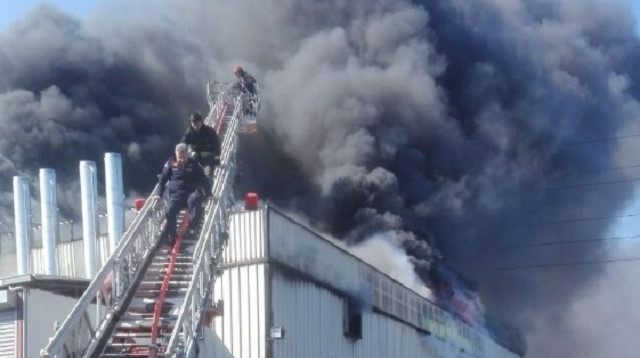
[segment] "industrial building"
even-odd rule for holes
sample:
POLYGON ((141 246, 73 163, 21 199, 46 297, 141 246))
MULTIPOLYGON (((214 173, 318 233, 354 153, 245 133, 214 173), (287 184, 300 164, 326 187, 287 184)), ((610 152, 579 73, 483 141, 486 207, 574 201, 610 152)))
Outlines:
MULTIPOLYGON (((15 250, 11 250, 6 244, 0 254, 0 358, 40 358, 40 350, 70 312, 91 281, 86 277, 84 267, 83 241, 78 239, 58 242, 56 248, 56 275, 45 275, 43 247, 32 247, 29 251, 29 273, 17 275, 15 250)), ((108 257, 108 236, 102 235, 97 240, 98 265, 104 263, 108 257)))
POLYGON ((215 306, 210 333, 215 332, 215 337, 210 337, 216 348, 206 347, 207 352, 213 350, 221 357, 264 358, 317 357, 406 357, 437 358, 460 357, 514 358, 518 355, 497 344, 484 333, 470 326, 372 266, 332 243, 310 228, 296 221, 273 207, 264 207, 256 211, 243 211, 232 215, 228 245, 223 252, 222 274, 214 283, 213 298, 215 306))
MULTIPOLYGON (((41 169, 39 181, 42 197, 40 223, 34 223, 31 209, 30 178, 23 176, 14 176, 14 191, 15 223, 14 230, 0 235, 0 358, 40 358, 40 351, 66 318, 91 282, 96 269, 104 265, 111 253, 109 230, 117 235, 119 230, 113 230, 114 225, 106 215, 99 215, 96 209, 97 193, 94 162, 84 161, 80 163, 81 176, 85 168, 93 174, 83 184, 83 190, 89 189, 94 194, 89 200, 83 198, 83 209, 92 204, 89 219, 81 224, 68 220, 60 222, 57 217, 55 172, 49 169, 41 169), (92 249, 91 254, 87 254, 86 248, 92 249)), ((121 173, 119 154, 107 153, 104 160, 108 172, 118 171, 112 176, 116 178, 121 173)), ((111 218, 122 217, 121 227, 136 217, 133 211, 125 211, 121 200, 114 204, 120 208, 121 215, 112 215, 111 218)), ((86 316, 87 321, 95 322, 97 314, 86 316)), ((115 196, 122 199, 121 184, 115 196)))
POLYGON ((20 275, 0 280, 0 358, 18 358, 27 357, 34 358, 39 357, 40 348, 46 344, 48 339, 59 325, 66 317, 90 282, 83 278, 55 277, 40 275, 20 275))
MULTIPOLYGON (((497 344, 483 333, 473 328, 379 270, 339 247, 310 228, 296 221, 274 207, 265 206, 255 211, 238 211, 230 216, 230 237, 222 255, 221 274, 215 281, 212 293, 213 317, 198 343, 202 357, 211 351, 218 357, 268 358, 307 357, 411 357, 432 358, 464 357, 515 358, 519 356, 497 344)), ((61 274, 68 277, 53 277, 42 274, 41 248, 32 249, 33 274, 14 276, 0 280, 0 358, 17 357, 36 358, 56 327, 63 321, 90 282, 83 277, 82 240, 58 243, 58 260, 61 274)), ((97 251, 106 253, 107 237, 101 235, 97 251)), ((98 260, 103 262, 108 258, 102 253, 98 260)))

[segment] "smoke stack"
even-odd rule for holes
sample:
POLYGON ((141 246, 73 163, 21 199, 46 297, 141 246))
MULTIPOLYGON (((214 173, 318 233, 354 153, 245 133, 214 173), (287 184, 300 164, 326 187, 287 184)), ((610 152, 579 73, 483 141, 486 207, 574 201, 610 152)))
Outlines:
POLYGON ((97 175, 95 162, 91 161, 80 161, 80 168, 81 189, 82 205, 83 234, 84 246, 85 268, 85 274, 87 278, 91 279, 95 276, 97 268, 96 262, 97 220, 97 175))
POLYGON ((29 182, 27 176, 14 176, 13 181, 14 197, 15 229, 16 250, 17 264, 17 274, 21 275, 29 273, 29 247, 31 228, 31 214, 30 197, 29 182))
POLYGON ((41 209, 42 238, 45 272, 48 275, 57 275, 56 249, 57 219, 57 203, 56 180, 56 175, 54 169, 40 169, 39 173, 40 175, 41 209))
POLYGON ((110 252, 114 251, 123 234, 124 221, 123 192, 122 165, 121 157, 119 153, 106 153, 105 157, 106 197, 107 203, 108 229, 110 244, 110 252))

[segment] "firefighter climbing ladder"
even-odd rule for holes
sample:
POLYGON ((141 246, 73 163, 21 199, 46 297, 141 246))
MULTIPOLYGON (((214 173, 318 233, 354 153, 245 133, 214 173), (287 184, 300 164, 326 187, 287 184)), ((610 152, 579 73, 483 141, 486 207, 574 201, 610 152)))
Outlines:
MULTIPOLYGON (((215 170, 211 196, 206 203, 205 212, 201 221, 191 233, 186 231, 187 223, 182 221, 175 245, 169 249, 160 245, 159 235, 164 222, 164 205, 160 201, 148 200, 128 229, 110 257, 41 353, 41 357, 181 357, 192 356, 195 349, 195 340, 211 295, 210 291, 218 269, 217 263, 228 234, 228 215, 233 204, 232 185, 236 167, 235 161, 238 133, 242 118, 242 96, 235 92, 230 84, 214 82, 207 84, 207 97, 210 107, 205 123, 215 127, 222 142, 220 164, 215 170)), ((154 197, 158 190, 157 185, 149 197, 154 197)))

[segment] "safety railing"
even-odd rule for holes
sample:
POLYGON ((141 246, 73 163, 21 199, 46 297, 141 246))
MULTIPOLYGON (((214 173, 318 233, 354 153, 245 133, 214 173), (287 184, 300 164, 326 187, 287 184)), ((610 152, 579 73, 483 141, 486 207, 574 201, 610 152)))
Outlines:
POLYGON ((255 118, 260 109, 261 105, 260 96, 260 88, 258 83, 255 83, 255 94, 252 94, 245 90, 244 90, 242 85, 237 83, 218 83, 224 88, 224 92, 236 100, 238 105, 242 107, 245 111, 239 118, 246 116, 253 117, 255 118))
POLYGON ((255 87, 255 95, 251 95, 245 94, 245 96, 247 96, 248 105, 251 111, 251 116, 256 117, 259 111, 261 106, 260 101, 260 94, 259 86, 256 82, 255 87))
MULTIPOLYGON (((155 201, 147 201, 124 235, 115 251, 103 266, 45 348, 41 350, 41 357, 78 357, 90 351, 98 338, 114 317, 114 313, 118 312, 120 308, 138 277, 145 262, 153 250, 163 221, 164 213, 164 206, 155 201)), ((152 197, 158 190, 157 185, 152 193, 152 197)))
MULTIPOLYGON (((80 299, 44 349, 40 352, 42 357, 56 358, 85 356, 96 349, 103 335, 124 307, 123 306, 133 293, 145 262, 149 260, 158 239, 161 228, 164 222, 164 206, 160 200, 148 200, 127 230, 115 251, 100 270, 80 299)), ((225 102, 225 84, 217 92, 212 84, 207 84, 207 99, 210 105, 210 110, 206 120, 211 124, 219 117, 225 102)), ((231 154, 228 148, 235 147, 235 138, 231 137, 223 142, 224 157, 225 163, 234 163, 235 148, 231 154), (233 147, 228 144, 233 139, 233 147)), ((155 197, 158 190, 156 186, 149 197, 155 197)))
POLYGON ((225 102, 225 98, 226 94, 224 90, 226 84, 215 81, 207 83, 206 90, 206 95, 210 110, 205 120, 205 124, 212 126, 215 122, 219 115, 223 105, 225 102))
POLYGON ((233 197, 232 184, 236 169, 235 156, 237 145, 237 133, 241 98, 239 96, 234 99, 234 109, 226 131, 221 153, 221 164, 217 170, 215 183, 212 192, 212 207, 204 221, 201 235, 194 251, 194 258, 196 262, 192 279, 190 283, 173 331, 166 350, 168 356, 188 356, 187 352, 192 348, 197 337, 210 296, 213 282, 217 269, 217 264, 228 235, 228 215, 233 204, 233 197))

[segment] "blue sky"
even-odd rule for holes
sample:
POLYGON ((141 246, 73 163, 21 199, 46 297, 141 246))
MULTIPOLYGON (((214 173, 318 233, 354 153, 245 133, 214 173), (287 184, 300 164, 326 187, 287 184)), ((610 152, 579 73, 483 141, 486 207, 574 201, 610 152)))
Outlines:
MULTIPOLYGON (((30 9, 36 5, 43 2, 54 4, 65 11, 70 13, 79 18, 84 18, 100 3, 108 2, 110 0, 51 0, 47 1, 39 0, 0 0, 0 30, 5 28, 10 24, 23 16, 30 9)), ((640 0, 625 0, 632 4, 633 10, 637 18, 640 18, 640 0)), ((640 32, 640 26, 637 26, 639 34, 640 32)))
POLYGON ((5 28, 13 22, 23 17, 26 12, 35 6, 40 3, 49 3, 54 4, 65 11, 70 13, 79 18, 85 18, 98 4, 109 0, 54 0, 50 1, 34 0, 0 0, 0 30, 5 28))
MULTIPOLYGON (((632 5, 633 11, 637 19, 640 19, 640 0, 628 0, 632 5)), ((636 31, 639 32, 640 32, 640 25, 639 27, 637 23, 636 26, 636 31)))
MULTIPOLYGON (((0 0, 0 29, 4 28, 17 19, 21 17, 30 9, 38 3, 46 2, 54 4, 62 9, 75 15, 80 18, 86 17, 97 4, 109 0, 51 0, 47 1, 39 0, 0 0)), ((632 4, 636 17, 640 17, 640 0, 627 0, 632 4)))

